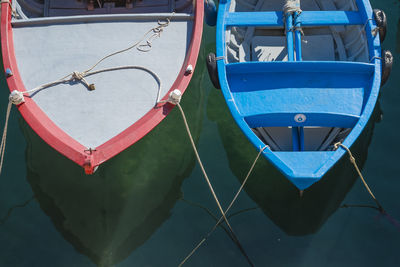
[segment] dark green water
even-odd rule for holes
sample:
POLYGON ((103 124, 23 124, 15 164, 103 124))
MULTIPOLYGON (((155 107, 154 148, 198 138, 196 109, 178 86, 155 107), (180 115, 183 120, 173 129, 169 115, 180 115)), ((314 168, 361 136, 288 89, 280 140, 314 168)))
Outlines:
MULTIPOLYGON (((101 166, 94 176, 85 176, 82 169, 64 158, 50 148, 33 133, 14 110, 10 121, 4 170, 0 178, 0 266, 177 266, 190 251, 213 226, 215 221, 204 208, 218 216, 217 209, 192 154, 179 113, 175 109, 162 124, 137 144, 101 166)), ((243 247, 256 266, 400 266, 400 227, 394 220, 400 221, 400 203, 398 199, 400 188, 399 164, 398 119, 400 112, 400 92, 397 87, 400 82, 400 21, 398 0, 371 1, 373 6, 385 10, 389 20, 389 29, 384 48, 392 51, 395 57, 395 65, 390 79, 382 90, 380 105, 384 115, 383 121, 374 125, 373 119, 354 150, 360 163, 365 161, 363 173, 378 199, 391 217, 383 216, 371 208, 339 208, 341 204, 374 205, 346 158, 326 178, 299 197, 298 192, 276 171, 263 160, 258 163, 245 189, 233 207, 230 221, 243 247), (366 153, 369 141, 368 158, 366 153)), ((215 47, 214 29, 206 26, 199 63, 193 80, 182 104, 185 109, 198 144, 199 151, 222 205, 226 207, 238 189, 256 154, 231 119, 220 92, 212 88, 204 64, 204 56, 215 47)), ((247 266, 246 260, 223 229, 218 228, 188 262, 186 266, 247 266)), ((8 94, 3 79, 1 83, 0 97, 1 113, 5 113, 8 94)))

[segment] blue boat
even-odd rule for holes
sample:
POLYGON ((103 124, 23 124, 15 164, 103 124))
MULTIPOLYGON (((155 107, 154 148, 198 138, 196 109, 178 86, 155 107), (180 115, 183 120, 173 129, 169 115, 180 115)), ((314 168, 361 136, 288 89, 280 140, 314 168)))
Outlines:
POLYGON ((385 36, 386 17, 382 11, 372 9, 368 0, 255 0, 251 1, 223 0, 219 5, 217 24, 217 54, 208 56, 207 61, 211 78, 215 86, 219 85, 232 115, 238 125, 250 142, 278 169, 300 190, 304 190, 320 180, 346 153, 345 148, 334 146, 339 143, 347 147, 351 147, 367 124, 377 101, 381 85, 387 79, 393 58, 390 52, 381 50, 381 43, 385 36), (213 77, 213 62, 215 73, 213 77))

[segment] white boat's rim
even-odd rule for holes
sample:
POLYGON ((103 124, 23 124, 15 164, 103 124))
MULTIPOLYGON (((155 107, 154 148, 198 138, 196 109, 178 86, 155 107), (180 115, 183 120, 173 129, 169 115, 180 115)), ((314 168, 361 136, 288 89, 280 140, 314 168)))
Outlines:
POLYGON ((41 25, 43 25, 69 23, 109 22, 121 21, 134 22, 147 21, 164 20, 168 18, 172 21, 189 21, 194 20, 194 14, 178 13, 152 13, 150 14, 124 14, 90 15, 63 16, 57 17, 45 17, 22 19, 12 19, 12 27, 19 27, 41 25))

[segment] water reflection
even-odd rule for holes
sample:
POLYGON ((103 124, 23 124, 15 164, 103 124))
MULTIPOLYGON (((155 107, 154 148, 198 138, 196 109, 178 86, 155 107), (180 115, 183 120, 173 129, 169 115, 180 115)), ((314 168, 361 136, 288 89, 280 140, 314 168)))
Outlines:
MULTIPOLYGON (((322 180, 305 191, 301 198, 297 188, 293 185, 274 167, 266 159, 261 157, 245 187, 246 192, 271 220, 287 234, 297 236, 311 234, 317 232, 326 221, 340 206, 343 200, 358 177, 346 154, 322 180)), ((208 118, 217 123, 219 133, 228 157, 230 169, 242 183, 250 166, 257 154, 254 148, 248 141, 236 125, 226 106, 221 91, 213 90, 210 94, 207 109, 208 118)), ((375 122, 379 120, 381 112, 378 104, 368 125, 358 140, 351 149, 360 167, 365 163, 368 151, 368 146, 371 140, 375 122)))
MULTIPOLYGON (((151 236, 171 215, 171 211, 177 200, 181 198, 181 184, 190 173, 195 163, 193 154, 178 110, 174 109, 166 119, 143 139, 127 150, 102 165, 94 175, 86 176, 81 168, 65 158, 46 144, 21 119, 21 124, 27 143, 26 157, 27 167, 27 179, 41 208, 51 219, 58 232, 79 252, 90 258, 92 262, 100 266, 112 266, 128 257, 134 250, 148 240, 151 236)), ((198 139, 201 127, 203 103, 204 97, 199 85, 201 75, 197 75, 184 97, 182 104, 188 118, 194 138, 198 139)))

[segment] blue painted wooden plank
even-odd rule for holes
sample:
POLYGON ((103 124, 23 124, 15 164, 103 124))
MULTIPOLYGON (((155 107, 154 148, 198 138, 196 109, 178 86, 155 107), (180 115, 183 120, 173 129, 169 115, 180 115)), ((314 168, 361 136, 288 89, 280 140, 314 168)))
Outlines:
MULTIPOLYGON (((296 61, 302 61, 302 50, 301 33, 297 28, 301 26, 301 24, 298 20, 300 14, 296 11, 294 14, 294 25, 296 28, 294 35, 295 33, 295 45, 296 57, 296 61)), ((303 151, 304 149, 304 134, 303 127, 293 127, 292 131, 293 141, 293 150, 296 151, 303 151)))
MULTIPOLYGON (((262 114, 245 117, 244 118, 247 123, 249 127, 253 128, 260 127, 304 127, 308 126, 325 127, 353 128, 359 120, 360 116, 348 114, 326 113, 301 113, 307 117, 307 119, 305 122, 300 124, 295 122, 294 117, 298 114, 294 113, 270 113, 266 114, 262 114)), ((300 144, 297 140, 296 151, 298 151, 300 147, 300 144)), ((295 135, 293 135, 298 137, 298 133, 295 135)))
POLYGON ((287 44, 288 61, 294 61, 294 35, 292 30, 291 30, 293 26, 293 17, 291 16, 287 16, 286 19, 286 36, 287 44))
POLYGON ((295 41, 296 61, 302 61, 302 49, 301 36, 301 32, 297 30, 295 32, 295 41))
MULTIPOLYGON (((296 57, 296 61, 302 61, 302 50, 301 35, 301 31, 297 30, 295 30, 295 45, 296 57)), ((296 27, 300 27, 301 25, 301 23, 299 21, 299 14, 296 12, 294 16, 294 26, 296 27)))
POLYGON ((359 12, 351 11, 303 11, 298 18, 298 22, 301 23, 301 26, 308 26, 341 25, 364 25, 366 21, 363 21, 361 16, 359 12))
POLYGON ((365 73, 372 74, 374 71, 374 64, 355 62, 331 61, 304 61, 300 62, 246 62, 226 64, 226 69, 228 74, 243 73, 241 74, 248 73, 273 72, 320 72, 324 71, 325 72, 338 73, 342 72, 365 73))
POLYGON ((233 93, 233 98, 239 111, 242 116, 246 116, 269 113, 311 113, 315 112, 322 113, 333 113, 359 115, 362 110, 364 95, 364 88, 361 87, 357 88, 285 88, 233 93))
MULTIPOLYGON (((294 44, 294 39, 295 39, 293 30, 294 24, 294 20, 292 15, 286 17, 286 22, 285 24, 286 30, 288 57, 288 61, 290 62, 294 61, 295 50, 296 52, 296 60, 299 56, 298 51, 297 41, 295 49, 293 48, 294 44)), ((301 149, 301 141, 299 136, 298 129, 297 127, 293 127, 292 130, 292 142, 293 146, 292 147, 293 151, 300 151, 301 149)), ((259 123, 263 123, 262 119, 259 123)), ((296 33, 298 32, 297 30, 296 33)), ((301 45, 300 48, 301 50, 301 45)))
POLYGON ((230 92, 233 94, 242 92, 244 93, 257 91, 283 89, 290 88, 294 89, 299 88, 318 89, 323 88, 327 89, 340 88, 340 90, 365 87, 368 88, 369 81, 373 78, 374 65, 358 63, 355 64, 346 62, 329 64, 331 63, 317 64, 303 61, 301 62, 288 62, 280 63, 276 62, 272 63, 255 62, 232 64, 226 66, 227 73, 226 76, 230 85, 230 92))
MULTIPOLYGON (((359 12, 351 11, 304 11, 298 16, 298 21, 303 26, 343 25, 363 25, 365 22, 362 18, 359 12)), ((283 21, 283 12, 231 12, 226 14, 225 19, 225 25, 228 26, 272 26, 270 27, 284 26, 283 21)))
POLYGON ((225 25, 230 26, 272 26, 283 26, 283 12, 232 12, 226 14, 225 19, 225 25))

